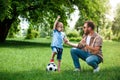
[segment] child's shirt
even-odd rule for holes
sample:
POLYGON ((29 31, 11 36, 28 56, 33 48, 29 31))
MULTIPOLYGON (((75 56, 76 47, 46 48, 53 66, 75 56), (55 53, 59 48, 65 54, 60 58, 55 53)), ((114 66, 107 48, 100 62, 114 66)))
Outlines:
POLYGON ((63 48, 63 41, 65 37, 65 33, 63 32, 59 32, 59 31, 55 29, 54 31, 53 29, 53 36, 51 44, 52 48, 53 47, 63 48))

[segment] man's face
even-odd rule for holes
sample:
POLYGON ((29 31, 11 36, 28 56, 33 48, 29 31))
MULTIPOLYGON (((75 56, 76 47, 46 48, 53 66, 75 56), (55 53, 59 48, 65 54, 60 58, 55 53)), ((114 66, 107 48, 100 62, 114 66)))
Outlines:
POLYGON ((83 27, 84 34, 87 35, 90 33, 89 28, 86 22, 83 27))

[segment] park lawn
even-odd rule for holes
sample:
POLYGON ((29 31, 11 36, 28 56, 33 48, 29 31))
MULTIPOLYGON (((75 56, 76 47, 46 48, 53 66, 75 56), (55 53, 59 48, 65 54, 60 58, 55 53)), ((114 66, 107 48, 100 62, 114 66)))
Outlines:
MULTIPOLYGON (((120 80, 120 42, 106 41, 104 41, 103 46, 104 62, 101 64, 100 65, 101 69, 99 73, 94 73, 92 72, 92 68, 89 66, 84 62, 80 60, 81 62, 82 71, 80 72, 73 72, 74 67, 73 64, 70 54, 70 49, 71 47, 65 45, 63 55, 61 68, 61 72, 60 73, 56 72, 46 72, 46 66, 49 62, 50 56, 51 56, 50 39, 40 38, 38 39, 31 40, 13 39, 6 39, 8 40, 4 43, 1 43, 0 46, 0 80, 120 80)), ((57 64, 57 61, 56 62, 57 64)))

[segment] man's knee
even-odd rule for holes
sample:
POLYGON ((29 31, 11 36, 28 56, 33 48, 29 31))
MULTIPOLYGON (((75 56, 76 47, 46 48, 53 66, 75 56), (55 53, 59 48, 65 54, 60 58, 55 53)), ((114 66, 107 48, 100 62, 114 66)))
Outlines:
POLYGON ((89 64, 91 64, 95 62, 98 64, 102 61, 96 56, 88 56, 90 57, 86 58, 86 62, 89 64))
POLYGON ((77 48, 71 48, 70 53, 73 54, 75 53, 76 49, 77 48))
POLYGON ((90 58, 92 57, 88 57, 87 59, 86 57, 86 63, 89 64, 93 63, 93 59, 90 58))

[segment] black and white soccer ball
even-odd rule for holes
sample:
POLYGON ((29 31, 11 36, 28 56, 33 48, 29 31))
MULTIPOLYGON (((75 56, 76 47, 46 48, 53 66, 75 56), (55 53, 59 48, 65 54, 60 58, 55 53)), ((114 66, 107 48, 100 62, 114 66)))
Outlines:
POLYGON ((57 66, 53 63, 49 63, 46 68, 46 71, 57 71, 57 66))

